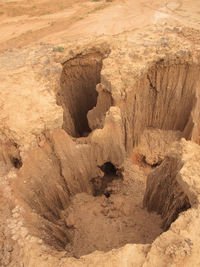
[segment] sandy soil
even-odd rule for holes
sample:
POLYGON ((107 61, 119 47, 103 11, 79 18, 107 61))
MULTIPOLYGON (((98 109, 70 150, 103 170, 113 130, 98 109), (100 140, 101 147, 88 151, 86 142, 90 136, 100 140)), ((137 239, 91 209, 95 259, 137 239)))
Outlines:
POLYGON ((106 34, 117 34, 127 30, 141 28, 149 24, 155 24, 163 20, 176 20, 187 26, 189 22, 193 27, 199 27, 200 2, 196 0, 178 0, 174 1, 166 0, 113 0, 109 2, 103 0, 95 1, 78 0, 74 1, 70 0, 50 1, 46 0, 40 1, 36 0, 32 1, 25 0, 11 1, 3 0, 0 4, 0 51, 16 47, 21 47, 28 44, 38 42, 47 42, 55 45, 79 38, 89 38, 92 36, 106 34))

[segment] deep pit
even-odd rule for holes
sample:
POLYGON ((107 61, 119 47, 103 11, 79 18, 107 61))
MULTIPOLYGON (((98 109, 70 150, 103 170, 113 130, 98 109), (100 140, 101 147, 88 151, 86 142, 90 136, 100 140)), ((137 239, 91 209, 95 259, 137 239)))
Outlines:
POLYGON ((46 185, 41 177, 34 181, 21 180, 21 184, 17 185, 21 190, 23 186, 23 201, 32 209, 24 215, 30 233, 40 238, 51 247, 59 251, 65 250, 68 256, 78 257, 91 253, 96 250, 104 251, 108 251, 114 248, 118 248, 128 243, 144 244, 153 242, 163 231, 161 227, 162 221, 161 217, 154 212, 149 213, 143 206, 143 197, 145 189, 145 176, 144 172, 127 160, 125 164, 125 170, 123 174, 112 163, 108 162, 104 163, 101 167, 102 171, 102 177, 95 178, 90 179, 88 190, 74 193, 68 191, 68 187, 59 178, 43 176, 46 181, 46 185))
MULTIPOLYGON (((95 178, 90 178, 86 188, 78 189, 74 191, 70 191, 70 186, 60 175, 60 164, 58 159, 48 145, 42 150, 44 155, 40 158, 36 157, 42 151, 34 151, 28 160, 23 166, 21 170, 21 180, 14 185, 15 191, 18 187, 17 193, 23 201, 26 212, 24 216, 26 224, 31 234, 38 237, 53 249, 60 251, 65 251, 67 256, 78 258, 98 250, 106 252, 114 248, 118 248, 128 243, 143 244, 148 244, 153 242, 162 232, 167 230, 173 221, 178 217, 179 213, 190 208, 189 200, 181 188, 174 179, 180 169, 180 163, 170 159, 170 167, 168 161, 164 162, 159 166, 151 171, 150 167, 147 166, 149 174, 147 178, 146 166, 140 167, 127 160, 124 163, 123 170, 118 168, 110 162, 106 162, 97 168, 101 170, 101 176, 95 178), (32 176, 30 180, 26 178, 31 171, 32 176), (44 159, 50 158, 50 163, 44 159), (145 189, 147 180, 147 188, 145 189)), ((66 144, 66 139, 62 141, 66 144)))
POLYGON ((100 83, 100 74, 102 66, 102 61, 104 56, 100 53, 97 52, 86 55, 82 55, 67 61, 63 65, 63 69, 60 82, 61 86, 60 92, 58 92, 57 97, 58 104, 62 105, 64 112, 64 121, 63 128, 71 135, 75 137, 87 136, 91 130, 88 124, 87 115, 88 111, 95 107, 97 102, 97 96, 96 85, 100 83))
MULTIPOLYGON (((97 103, 96 85, 100 82, 100 74, 103 56, 98 53, 85 56, 80 56, 64 63, 61 79, 61 89, 57 97, 58 103, 62 105, 64 112, 64 131, 59 130, 46 138, 46 142, 43 146, 32 151, 20 171, 20 182, 15 184, 16 192, 22 200, 27 211, 25 215, 27 226, 31 234, 37 236, 54 249, 66 252, 68 256, 79 257, 90 253, 96 250, 105 251, 120 247, 128 243, 145 244, 151 243, 164 231, 168 229, 173 221, 178 217, 180 212, 187 210, 191 206, 188 198, 176 181, 176 176, 180 168, 180 164, 170 159, 170 164, 163 159, 146 166, 138 166, 127 159, 127 155, 122 153, 117 137, 119 133, 109 131, 112 143, 107 145, 103 133, 107 129, 99 129, 99 134, 104 142, 92 141, 86 138, 83 143, 79 143, 70 137, 66 133, 74 137, 87 136, 90 131, 87 119, 87 114, 97 103), (117 141, 113 143, 113 133, 117 141), (122 163, 116 165, 117 160, 122 163), (112 154, 116 147, 116 153, 112 154)), ((186 138, 190 138, 193 125, 191 115, 196 102, 195 94, 196 86, 195 81, 188 83, 199 69, 192 65, 182 65, 173 63, 169 66, 167 62, 161 62, 155 66, 139 81, 122 109, 123 110, 131 106, 131 110, 122 113, 123 120, 130 123, 126 128, 124 146, 133 148, 133 144, 138 144, 145 128, 179 131, 186 138)), ((152 149, 154 149, 153 139, 149 139, 152 149)), ((141 155, 142 160, 147 159, 145 155, 141 155)))

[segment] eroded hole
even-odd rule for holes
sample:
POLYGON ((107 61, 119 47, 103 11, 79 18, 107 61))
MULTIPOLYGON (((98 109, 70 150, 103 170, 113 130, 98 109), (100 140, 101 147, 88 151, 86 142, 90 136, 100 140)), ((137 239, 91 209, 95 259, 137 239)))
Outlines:
POLYGON ((162 232, 161 225, 162 221, 160 217, 154 213, 148 213, 147 210, 142 208, 142 201, 145 187, 144 183, 134 176, 136 171, 134 166, 129 162, 127 162, 127 169, 123 180, 121 170, 117 168, 111 162, 107 162, 99 167, 104 173, 104 176, 99 178, 91 179, 92 193, 93 194, 83 193, 76 194, 71 200, 69 207, 64 211, 64 215, 66 226, 69 230, 71 238, 70 245, 67 243, 66 250, 71 252, 74 257, 78 258, 83 255, 90 253, 96 250, 107 251, 113 248, 118 248, 128 243, 150 243, 162 232))
POLYGON ((97 102, 97 95, 96 86, 100 81, 100 74, 102 66, 102 61, 104 56, 100 53, 90 53, 92 54, 78 56, 64 63, 63 67, 63 71, 61 77, 61 87, 60 92, 58 92, 57 98, 58 104, 63 105, 64 115, 64 121, 63 128, 71 135, 75 137, 79 137, 86 136, 91 132, 91 130, 88 124, 87 115, 88 111, 95 107, 97 102))
MULTIPOLYGON (((39 237, 47 244, 53 248, 60 251, 65 251, 69 255, 77 258, 90 253, 96 250, 105 251, 121 247, 127 243, 144 244, 152 243, 162 232, 168 229, 173 221, 179 216, 180 212, 187 210, 190 206, 188 198, 178 184, 175 178, 181 167, 180 162, 170 158, 164 161, 150 173, 147 179, 147 184, 145 187, 146 173, 127 160, 124 164, 123 177, 122 176, 122 171, 115 166, 112 162, 106 162, 101 166, 95 168, 102 170, 104 174, 99 180, 90 179, 86 188, 77 185, 77 190, 74 186, 70 187, 70 183, 74 182, 75 178, 66 181, 61 175, 59 161, 51 153, 47 156, 51 163, 47 160, 43 161, 37 158, 33 161, 36 166, 32 166, 32 179, 23 180, 23 175, 14 188, 18 187, 23 201, 28 204, 30 209, 24 214, 26 224, 31 234, 39 237), (40 175, 39 174, 42 169, 48 173, 40 175)), ((25 178, 27 176, 30 169, 23 165, 25 178)), ((82 184, 82 179, 79 179, 80 185, 82 184)), ((38 155, 34 151, 33 156, 38 155)))
MULTIPOLYGON (((94 180, 90 179, 87 191, 84 190, 75 192, 69 191, 69 188, 61 178, 56 177, 53 169, 42 180, 38 175, 38 167, 34 178, 25 180, 21 179, 21 184, 16 183, 20 193, 23 192, 22 199, 31 209, 25 213, 25 220, 31 234, 39 237, 47 244, 55 249, 60 251, 64 250, 71 256, 78 258, 83 255, 88 254, 96 250, 104 251, 108 251, 114 248, 118 248, 128 243, 137 243, 141 244, 150 243, 163 231, 161 227, 162 221, 161 217, 155 213, 149 213, 143 206, 143 197, 145 189, 145 176, 141 178, 137 168, 131 162, 127 161, 125 165, 122 179, 122 171, 109 161, 96 168, 102 170, 104 174, 101 178, 100 183, 96 185, 94 180), (47 181, 44 185, 44 179, 47 181)), ((54 161, 52 163, 54 170, 57 168, 54 161)))

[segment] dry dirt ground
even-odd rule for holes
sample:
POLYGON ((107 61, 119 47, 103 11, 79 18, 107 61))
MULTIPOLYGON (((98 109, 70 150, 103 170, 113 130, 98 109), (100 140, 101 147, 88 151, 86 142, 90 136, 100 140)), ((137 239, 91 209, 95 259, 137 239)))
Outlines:
POLYGON ((167 0, 116 0, 108 1, 104 0, 94 1, 78 0, 42 1, 32 0, 34 1, 24 0, 10 1, 2 0, 0 3, 0 51, 16 47, 21 47, 30 43, 47 42, 55 45, 82 38, 90 38, 95 35, 110 34, 115 34, 132 29, 137 29, 142 28, 146 25, 151 24, 155 24, 161 20, 175 20, 186 26, 190 25, 197 28, 200 26, 199 18, 200 14, 200 2, 197 0, 179 0, 175 1, 167 0))

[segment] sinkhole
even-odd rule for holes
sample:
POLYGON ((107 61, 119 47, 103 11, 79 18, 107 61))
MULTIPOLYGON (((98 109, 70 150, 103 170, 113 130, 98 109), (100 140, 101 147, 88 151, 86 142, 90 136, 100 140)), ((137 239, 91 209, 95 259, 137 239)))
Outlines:
MULTIPOLYGON (((52 249, 59 251, 65 251, 67 256, 78 258, 98 250, 106 252, 112 249, 121 247, 128 243, 143 244, 147 244, 151 243, 164 231, 168 230, 172 222, 176 220, 180 213, 191 207, 188 197, 177 182, 175 178, 179 170, 180 164, 172 159, 161 163, 157 168, 153 168, 147 179, 144 174, 141 180, 141 173, 130 161, 126 161, 123 171, 110 162, 105 162, 102 166, 97 166, 102 172, 101 177, 90 178, 87 189, 85 190, 79 190, 71 192, 67 183, 54 173, 52 177, 42 176, 38 177, 33 181, 22 181, 17 185, 21 192, 21 198, 25 204, 26 213, 24 215, 26 226, 31 234, 40 238, 52 249), (44 178, 46 182, 44 185, 44 178)), ((55 161, 52 168, 57 168, 54 164, 58 164, 55 161)))
MULTIPOLYGON (((119 150, 115 149, 117 155, 112 155, 111 151, 116 148, 105 146, 105 142, 94 143, 86 138, 85 143, 79 143, 59 131, 53 139, 49 138, 43 148, 39 148, 32 152, 20 170, 20 181, 15 185, 26 210, 25 218, 26 224, 31 234, 39 237, 52 248, 59 251, 65 251, 68 255, 78 258, 96 250, 105 251, 121 247, 127 243, 144 244, 152 243, 163 231, 167 231, 180 213, 191 207, 188 197, 177 181, 176 178, 182 166, 176 159, 172 157, 153 163, 151 171, 148 175, 127 159, 128 155, 117 154, 119 150), (125 157, 121 160, 123 166, 119 166, 113 162, 118 159, 119 155, 125 157)), ((120 103, 122 110, 121 114, 124 125, 124 145, 127 151, 137 145, 144 130, 148 127, 156 129, 180 131, 186 139, 191 139, 193 124, 192 112, 197 102, 196 95, 197 82, 191 78, 200 70, 193 65, 164 62, 160 62, 154 66, 136 83, 134 88, 125 101, 120 103)), ((100 80, 103 56, 99 53, 81 55, 64 63, 61 78, 61 88, 57 96, 58 104, 62 105, 64 113, 64 120, 63 129, 73 137, 87 136, 91 130, 88 125, 87 114, 97 103, 97 93, 95 89, 100 80)), ((114 131, 109 133, 114 137, 118 134, 114 131)), ((152 148, 154 144, 153 139, 149 139, 152 148)), ((155 150, 151 150, 152 155, 155 150)))

